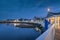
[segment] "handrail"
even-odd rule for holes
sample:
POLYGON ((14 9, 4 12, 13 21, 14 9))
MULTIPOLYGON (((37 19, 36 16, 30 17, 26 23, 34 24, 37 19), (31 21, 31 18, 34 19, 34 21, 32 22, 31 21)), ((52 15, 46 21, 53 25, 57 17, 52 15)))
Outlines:
POLYGON ((50 26, 44 33, 39 36, 36 40, 54 40, 55 28, 54 26, 55 24, 51 25, 50 26))

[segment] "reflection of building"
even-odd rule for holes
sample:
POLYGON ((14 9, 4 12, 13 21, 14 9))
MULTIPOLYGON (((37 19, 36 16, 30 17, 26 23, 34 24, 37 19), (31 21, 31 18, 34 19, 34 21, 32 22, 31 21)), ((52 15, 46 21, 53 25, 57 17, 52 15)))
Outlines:
POLYGON ((59 13, 55 13, 49 12, 47 16, 48 21, 50 21, 52 23, 56 23, 55 26, 56 24, 56 28, 60 28, 60 11, 59 13))

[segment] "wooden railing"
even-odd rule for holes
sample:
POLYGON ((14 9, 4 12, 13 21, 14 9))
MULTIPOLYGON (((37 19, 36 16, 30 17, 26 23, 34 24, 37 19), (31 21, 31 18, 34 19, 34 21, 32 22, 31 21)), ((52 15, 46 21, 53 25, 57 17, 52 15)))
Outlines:
POLYGON ((54 26, 55 24, 52 25, 50 25, 48 29, 41 35, 35 40, 54 40, 55 31, 55 27, 54 26))

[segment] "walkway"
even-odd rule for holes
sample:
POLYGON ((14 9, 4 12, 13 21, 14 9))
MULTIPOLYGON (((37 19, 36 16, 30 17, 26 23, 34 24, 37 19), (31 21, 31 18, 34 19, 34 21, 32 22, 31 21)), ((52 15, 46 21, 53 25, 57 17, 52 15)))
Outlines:
POLYGON ((60 40, 60 29, 55 28, 55 40, 60 40))

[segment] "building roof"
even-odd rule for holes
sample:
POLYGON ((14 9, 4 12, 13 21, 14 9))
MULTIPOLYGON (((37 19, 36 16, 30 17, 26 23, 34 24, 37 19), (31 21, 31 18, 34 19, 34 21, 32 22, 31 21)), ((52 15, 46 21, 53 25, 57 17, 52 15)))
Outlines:
POLYGON ((48 17, 56 16, 60 15, 60 12, 56 13, 50 12, 47 13, 49 14, 45 17, 49 18, 48 17))

